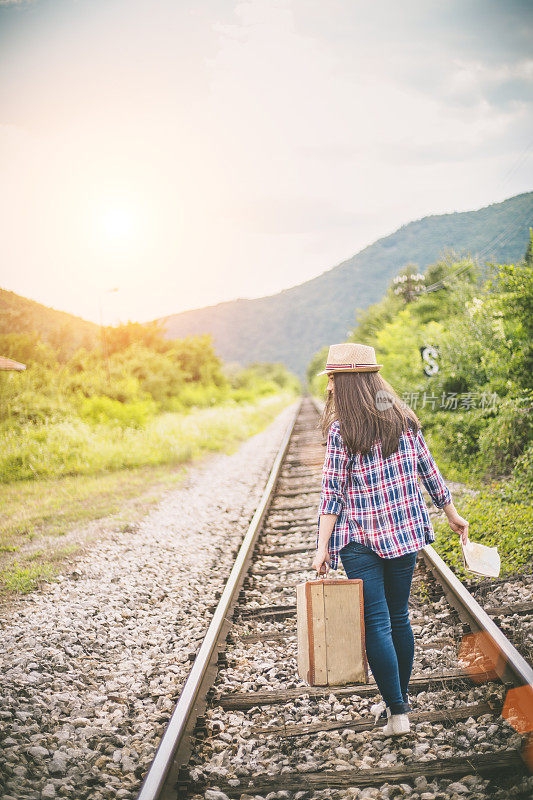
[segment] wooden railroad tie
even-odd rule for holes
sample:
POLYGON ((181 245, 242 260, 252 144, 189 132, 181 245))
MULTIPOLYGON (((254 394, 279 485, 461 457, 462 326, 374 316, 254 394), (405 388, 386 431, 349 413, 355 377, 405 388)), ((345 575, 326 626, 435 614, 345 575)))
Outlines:
MULTIPOLYGON (((280 571, 274 570, 262 570, 264 571, 252 573, 249 578, 246 584, 246 588, 257 588, 257 582, 254 580, 256 576, 263 575, 278 575, 280 571)), ((288 582, 277 584, 268 583, 268 589, 270 593, 281 592, 288 589, 296 591, 296 583, 293 584, 288 582)), ((283 570, 286 574, 293 573, 299 573, 303 581, 305 572, 313 572, 313 579, 316 575, 315 571, 310 566, 305 568, 300 567, 283 570)), ((431 586, 427 594, 427 598, 435 600, 440 599, 444 596, 431 586)), ((413 595, 416 594, 417 590, 422 584, 420 581, 412 582, 413 595)))
MULTIPOLYGON (((386 726, 386 719, 380 720, 375 724, 373 720, 357 718, 353 719, 297 725, 276 726, 267 728, 253 727, 250 733, 258 735, 278 735, 282 737, 293 737, 311 734, 315 732, 348 729, 358 732, 386 726)), ((487 703, 477 703, 449 709, 442 709, 426 712, 410 712, 409 717, 410 723, 429 722, 453 722, 470 718, 475 718, 486 714, 497 715, 501 712, 501 704, 498 709, 487 703)))
POLYGON ((317 492, 321 485, 321 477, 319 473, 315 474, 317 475, 311 476, 315 479, 313 483, 302 483, 301 478, 290 477, 286 476, 280 476, 278 483, 278 490, 276 493, 276 497, 283 496, 284 491, 293 490, 297 494, 307 494, 317 492))
MULTIPOLYGON (((363 696, 373 696, 378 693, 377 684, 373 681, 366 684, 353 684, 345 686, 326 686, 322 687, 312 686, 296 687, 284 690, 222 694, 214 699, 215 704, 226 710, 247 710, 256 706, 281 704, 295 700, 301 697, 319 698, 326 697, 333 693, 336 697, 363 696)), ((493 673, 478 672, 473 675, 461 670, 454 670, 442 674, 413 676, 409 683, 409 692, 414 693, 428 689, 435 690, 442 688, 452 688, 470 687, 481 679, 494 680, 493 673)))
MULTIPOLYGON (((275 605, 267 605, 254 608, 237 608, 236 615, 242 617, 246 617, 251 616, 264 619, 273 618, 282 619, 296 614, 296 604, 277 604, 275 605)), ((484 609, 487 614, 495 617, 513 614, 530 613, 533 609, 533 603, 526 602, 508 606, 494 607, 489 607, 484 609)), ((445 616, 438 618, 438 622, 446 624, 451 624, 456 620, 455 611, 445 616)), ((424 617, 411 618, 410 622, 415 625, 427 623, 432 618, 424 617)))
POLYGON ((290 468, 289 470, 283 470, 281 474, 280 478, 284 480, 298 481, 304 478, 315 478, 320 484, 321 480, 321 473, 319 468, 312 470, 302 470, 294 468, 290 468))
POLYGON ((311 509, 316 512, 317 508, 317 504, 311 501, 308 501, 286 506, 271 505, 270 509, 270 513, 275 516, 275 512, 291 512, 296 510, 311 509))
MULTIPOLYGON (((279 641, 284 642, 295 639, 297 634, 296 628, 282 633, 278 632, 265 632, 240 636, 237 632, 233 632, 227 639, 233 643, 237 642, 245 643, 272 642, 279 641)), ((439 637, 429 642, 423 641, 416 641, 416 647, 422 649, 438 649, 448 645, 459 645, 458 641, 450 637, 439 637)), ((417 634, 415 634, 415 640, 417 640, 417 634)))
POLYGON ((515 614, 525 614, 533 612, 533 602, 529 601, 506 605, 485 607, 485 612, 491 616, 507 616, 515 614))
POLYGON ((316 495, 318 498, 321 494, 321 488, 319 487, 313 486, 313 488, 306 491, 299 489, 288 489, 276 492, 276 499, 283 498, 290 498, 299 497, 302 495, 316 495))
POLYGON ((311 552, 311 548, 307 545, 300 545, 287 548, 269 549, 261 547, 256 548, 259 556, 266 557, 279 557, 296 554, 311 552))
MULTIPOLYGON (((305 569, 300 566, 284 567, 282 568, 276 564, 269 567, 258 568, 252 567, 250 574, 251 577, 260 576, 270 576, 274 574, 292 574, 297 573, 301 574, 306 571, 305 569)), ((412 582, 413 587, 420 584, 430 582, 434 578, 423 575, 420 576, 414 575, 412 582)), ((310 548, 310 553, 313 549, 315 548, 310 548)))
MULTIPOLYGON (((254 608, 245 607, 236 609, 235 616, 242 619, 253 618, 255 619, 260 618, 264 620, 272 619, 273 620, 280 620, 296 616, 296 605, 292 603, 288 604, 279 604, 267 605, 254 608)), ((411 625, 418 625, 428 623, 428 617, 415 617, 410 619, 411 625)), ((455 622, 455 617, 452 613, 444 617, 440 617, 438 621, 445 624, 450 624, 455 622)))
POLYGON ((460 777, 470 774, 489 776, 505 773, 516 775, 527 775, 528 771, 519 752, 515 750, 501 750, 487 753, 467 755, 460 757, 428 760, 416 763, 377 769, 348 769, 341 771, 305 772, 286 772, 277 776, 259 775, 241 776, 238 785, 217 779, 209 781, 192 781, 187 785, 190 792, 202 793, 211 786, 215 785, 230 798, 239 798, 244 792, 265 795, 282 789, 289 791, 299 791, 304 783, 307 790, 338 789, 353 787, 379 786, 384 783, 405 783, 423 775, 428 781, 443 777, 460 777))
MULTIPOLYGON (((302 575, 307 571, 311 571, 311 567, 306 568, 301 566, 294 566, 281 569, 279 565, 274 565, 270 567, 253 568, 250 572, 250 577, 257 577, 270 576, 274 575, 279 576, 281 573, 286 574, 293 574, 297 573, 302 575)), ((314 574, 316 574, 314 570, 312 570, 314 574)))
MULTIPOLYGON (((298 534, 302 536, 301 543, 306 545, 309 550, 315 549, 309 542, 310 529, 316 526, 316 520, 312 518, 305 519, 301 518, 287 525, 283 522, 270 524, 266 525, 263 530, 263 535, 264 539, 277 535, 282 537, 287 540, 288 535, 294 536, 298 534)), ((258 552, 264 551, 266 544, 264 540, 258 547, 258 552)))

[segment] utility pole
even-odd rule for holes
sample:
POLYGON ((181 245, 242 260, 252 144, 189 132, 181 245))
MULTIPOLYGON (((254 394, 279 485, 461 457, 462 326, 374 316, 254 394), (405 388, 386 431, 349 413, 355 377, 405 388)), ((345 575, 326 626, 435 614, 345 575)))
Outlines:
POLYGON ((422 273, 408 271, 411 265, 408 265, 407 270, 404 274, 396 276, 393 280, 394 289, 394 293, 402 296, 406 304, 412 302, 419 294, 422 290, 425 284, 425 277, 422 273))

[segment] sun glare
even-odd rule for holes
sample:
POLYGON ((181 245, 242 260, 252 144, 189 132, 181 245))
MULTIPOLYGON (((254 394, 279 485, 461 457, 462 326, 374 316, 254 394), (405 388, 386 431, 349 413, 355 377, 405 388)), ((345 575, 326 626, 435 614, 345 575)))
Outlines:
POLYGON ((123 205, 115 204, 107 204, 101 209, 100 220, 100 226, 103 236, 111 243, 117 244, 126 243, 130 239, 134 229, 134 216, 131 209, 123 205))

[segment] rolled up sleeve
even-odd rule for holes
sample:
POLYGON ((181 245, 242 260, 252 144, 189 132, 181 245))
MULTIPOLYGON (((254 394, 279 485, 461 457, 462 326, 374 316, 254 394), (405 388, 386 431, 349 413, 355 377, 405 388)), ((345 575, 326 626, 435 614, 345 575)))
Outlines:
POLYGON ((319 516, 323 514, 340 514, 345 505, 345 495, 348 476, 348 469, 349 457, 337 426, 335 422, 329 429, 323 471, 321 497, 319 507, 319 516))
POLYGON ((419 430, 416 438, 417 454, 417 470, 423 483, 436 507, 441 508, 451 502, 451 494, 433 458, 425 441, 421 430, 419 430))

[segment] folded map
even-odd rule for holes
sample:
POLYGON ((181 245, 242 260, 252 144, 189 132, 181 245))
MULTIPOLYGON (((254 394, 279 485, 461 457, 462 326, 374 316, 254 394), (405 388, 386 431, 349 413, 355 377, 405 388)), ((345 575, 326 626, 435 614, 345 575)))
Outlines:
POLYGON ((501 561, 496 547, 490 547, 468 540, 465 546, 461 541, 463 556, 464 568, 476 574, 492 577, 498 577, 500 571, 501 561))

